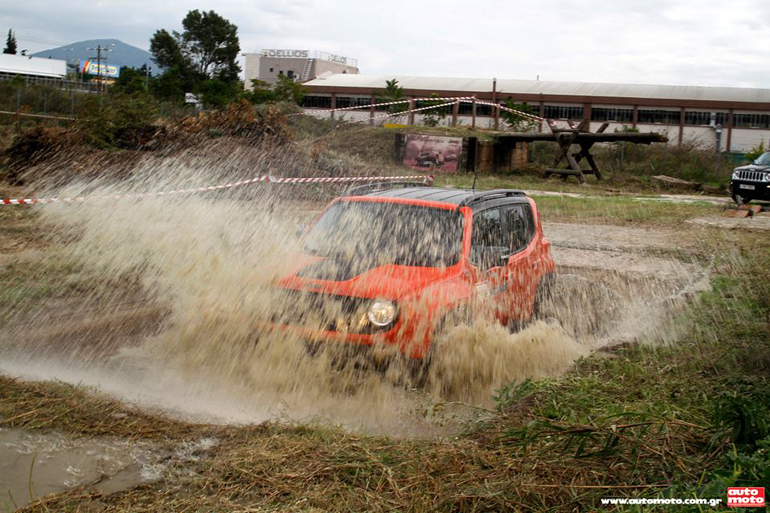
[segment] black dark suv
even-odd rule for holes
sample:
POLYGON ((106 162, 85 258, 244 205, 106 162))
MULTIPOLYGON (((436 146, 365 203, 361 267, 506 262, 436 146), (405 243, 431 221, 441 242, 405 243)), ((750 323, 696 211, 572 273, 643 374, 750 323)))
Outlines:
POLYGON ((731 195, 734 201, 738 204, 745 204, 754 199, 766 200, 770 200, 770 151, 764 153, 751 164, 736 168, 733 173, 730 186, 731 195))

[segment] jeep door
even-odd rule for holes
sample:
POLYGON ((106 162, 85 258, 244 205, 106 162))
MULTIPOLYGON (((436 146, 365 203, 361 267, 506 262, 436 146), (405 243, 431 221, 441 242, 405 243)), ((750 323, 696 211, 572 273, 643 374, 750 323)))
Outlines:
POLYGON ((474 212, 472 224, 472 231, 470 261, 476 268, 478 277, 474 291, 475 312, 477 316, 492 315, 504 323, 508 323, 507 314, 509 310, 507 303, 507 272, 505 256, 510 252, 510 245, 503 217, 503 210, 498 206, 474 212))
POLYGON ((506 275, 505 280, 507 287, 506 310, 510 315, 510 320, 526 319, 530 317, 540 272, 540 254, 537 250, 536 229, 531 207, 528 203, 517 203, 502 206, 502 210, 504 227, 508 244, 508 251, 506 257, 506 275))

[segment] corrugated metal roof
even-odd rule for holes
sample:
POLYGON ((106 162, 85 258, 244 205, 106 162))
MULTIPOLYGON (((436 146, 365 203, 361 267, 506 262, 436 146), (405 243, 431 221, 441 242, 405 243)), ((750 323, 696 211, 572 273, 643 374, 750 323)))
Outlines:
MULTIPOLYGON (((497 92, 503 94, 533 94, 602 97, 722 101, 770 103, 770 89, 757 89, 729 87, 679 86, 632 84, 540 81, 509 79, 497 79, 497 92)), ((318 86, 341 88, 371 88, 384 89, 386 80, 397 79, 399 85, 405 89, 425 90, 427 94, 434 91, 492 92, 492 79, 437 77, 358 75, 350 74, 326 74, 304 84, 311 87, 318 86)))
POLYGON ((66 61, 57 59, 51 59, 9 54, 0 54, 0 72, 17 74, 49 77, 56 78, 66 78, 66 61))

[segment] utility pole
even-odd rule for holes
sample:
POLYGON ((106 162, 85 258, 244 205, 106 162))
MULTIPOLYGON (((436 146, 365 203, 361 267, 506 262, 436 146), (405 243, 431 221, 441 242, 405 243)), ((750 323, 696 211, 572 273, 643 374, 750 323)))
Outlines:
POLYGON ((97 52, 97 91, 99 95, 103 92, 102 73, 101 61, 107 59, 107 57, 102 58, 102 52, 106 52, 111 51, 114 44, 111 44, 105 47, 100 44, 94 48, 88 48, 88 50, 97 52))

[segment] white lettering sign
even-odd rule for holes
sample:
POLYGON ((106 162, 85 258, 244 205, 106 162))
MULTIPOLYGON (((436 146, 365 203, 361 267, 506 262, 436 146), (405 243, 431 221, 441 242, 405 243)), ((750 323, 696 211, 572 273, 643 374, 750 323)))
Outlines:
POLYGON ((331 54, 330 53, 327 57, 328 60, 332 62, 343 64, 347 64, 347 57, 331 54))
POLYGON ((307 50, 276 49, 262 49, 262 55, 266 57, 277 58, 288 58, 307 59, 309 56, 309 51, 307 50))

